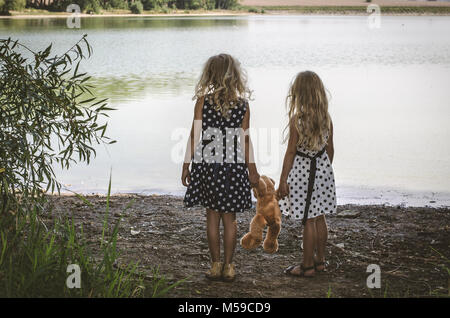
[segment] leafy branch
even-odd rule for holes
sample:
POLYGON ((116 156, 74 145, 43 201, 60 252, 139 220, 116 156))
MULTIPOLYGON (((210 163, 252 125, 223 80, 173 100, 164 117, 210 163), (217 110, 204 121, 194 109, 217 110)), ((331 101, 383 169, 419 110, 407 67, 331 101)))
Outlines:
POLYGON ((96 155, 95 144, 105 143, 110 144, 116 142, 106 136, 108 111, 114 110, 107 105, 107 99, 100 99, 93 95, 87 72, 79 72, 80 62, 92 55, 92 49, 85 35, 63 54, 50 57, 52 45, 41 51, 35 52, 26 46, 9 38, 0 40, 0 179, 1 211, 5 211, 9 205, 22 201, 35 201, 48 191, 60 191, 61 185, 56 178, 54 170, 55 163, 66 169, 76 162, 90 163, 91 158, 96 155), (27 50, 33 57, 27 58, 20 52, 20 48, 27 50))

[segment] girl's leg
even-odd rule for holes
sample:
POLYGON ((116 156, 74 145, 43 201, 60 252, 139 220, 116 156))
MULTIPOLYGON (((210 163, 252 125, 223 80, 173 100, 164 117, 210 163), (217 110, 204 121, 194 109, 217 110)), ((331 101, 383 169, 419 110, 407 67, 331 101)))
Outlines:
POLYGON ((236 245, 237 226, 235 213, 222 213, 222 217, 224 228, 224 264, 231 264, 233 259, 234 252, 236 245))
MULTIPOLYGON (((314 253, 316 242, 316 228, 315 224, 316 218, 312 218, 307 220, 303 230, 303 267, 306 268, 314 267, 314 253)), ((300 266, 296 266, 288 272, 293 275, 299 275, 303 274, 306 276, 313 276, 315 272, 314 268, 307 270, 303 273, 303 271, 300 266)))
MULTIPOLYGON (((306 268, 314 266, 314 259, 313 259, 316 242, 316 218, 311 218, 306 221, 303 232, 303 266, 306 268)), ((304 274, 309 274, 313 272, 313 270, 309 270, 304 274)))
MULTIPOLYGON (((325 250, 326 244, 328 237, 328 232, 327 225, 325 217, 325 215, 320 215, 322 216, 317 217, 316 224, 316 257, 315 261, 318 263, 320 262, 324 262, 325 258, 325 250)), ((324 269, 324 265, 319 265, 317 267, 319 271, 324 269)))
POLYGON ((220 228, 219 230, 221 214, 213 210, 207 209, 207 236, 208 244, 211 256, 211 262, 220 262, 220 228))

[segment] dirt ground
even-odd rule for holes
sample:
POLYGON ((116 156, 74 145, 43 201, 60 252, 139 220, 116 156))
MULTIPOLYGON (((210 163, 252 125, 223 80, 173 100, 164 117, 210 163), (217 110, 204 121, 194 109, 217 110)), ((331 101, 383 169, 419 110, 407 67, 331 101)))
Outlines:
MULTIPOLYGON (((182 198, 170 196, 155 196, 122 195, 112 197, 110 203, 110 222, 111 228, 123 212, 124 217, 120 227, 118 245, 122 253, 120 260, 125 262, 138 260, 142 271, 150 273, 156 266, 171 282, 187 278, 185 282, 169 293, 169 297, 391 297, 423 297, 450 296, 449 264, 450 254, 450 209, 416 208, 347 205, 338 207, 338 214, 346 209, 361 213, 355 218, 345 218, 334 215, 328 216, 329 238, 327 246, 327 272, 319 274, 314 278, 287 277, 283 272, 285 267, 301 262, 301 226, 297 221, 283 219, 282 230, 279 239, 280 247, 276 254, 266 254, 261 248, 248 252, 238 245, 235 260, 238 275, 234 283, 212 282, 206 279, 204 273, 209 267, 209 255, 206 237, 205 211, 201 208, 190 209, 184 208, 182 198), (367 289, 366 280, 369 275, 366 271, 369 264, 378 264, 381 269, 381 289, 367 289), (125 211, 126 207, 131 201, 131 206, 125 211)), ((88 239, 93 242, 93 247, 99 243, 107 198, 100 196, 88 196, 94 207, 89 206, 75 196, 50 197, 52 212, 43 219, 48 221, 60 214, 72 216, 77 224, 83 224, 83 229, 88 239)), ((238 215, 238 239, 245 234, 255 211, 254 209, 238 215)))

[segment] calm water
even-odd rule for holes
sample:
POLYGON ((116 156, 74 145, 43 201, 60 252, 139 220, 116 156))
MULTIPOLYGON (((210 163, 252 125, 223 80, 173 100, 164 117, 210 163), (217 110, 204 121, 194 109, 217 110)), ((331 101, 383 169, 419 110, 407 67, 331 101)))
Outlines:
POLYGON ((110 99, 111 105, 119 109, 111 114, 109 134, 119 142, 108 147, 98 146, 98 156, 90 166, 80 165, 58 174, 68 189, 85 192, 104 192, 112 168, 113 191, 148 193, 158 192, 182 194, 184 190, 179 181, 185 142, 192 118, 194 86, 202 65, 209 56, 223 52, 236 56, 247 70, 254 99, 251 103, 253 135, 257 149, 257 162, 260 172, 278 179, 283 159, 282 130, 286 122, 284 102, 289 83, 298 71, 308 69, 317 71, 331 94, 330 109, 335 129, 335 170, 339 202, 382 203, 417 205, 450 205, 450 85, 450 17, 382 17, 380 29, 368 29, 366 17, 330 16, 264 16, 258 17, 148 18, 88 18, 81 21, 81 30, 67 29, 65 19, 0 19, 0 37, 15 37, 32 48, 40 49, 52 42, 57 52, 66 51, 86 32, 95 54, 82 67, 94 77, 98 93, 110 99))

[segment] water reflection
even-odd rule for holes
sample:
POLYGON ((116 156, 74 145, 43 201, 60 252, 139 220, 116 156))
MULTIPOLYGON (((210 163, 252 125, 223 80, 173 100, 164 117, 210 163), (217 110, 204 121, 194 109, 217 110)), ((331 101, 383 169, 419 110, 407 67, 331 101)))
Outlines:
MULTIPOLYGON (((209 56, 225 51, 236 56, 247 70, 255 98, 252 102, 252 126, 258 129, 282 129, 285 124, 284 100, 290 80, 300 70, 311 69, 317 71, 333 95, 329 108, 335 121, 336 139, 335 171, 338 189, 344 189, 348 193, 362 187, 422 191, 447 192, 450 187, 449 107, 450 93, 447 86, 450 75, 450 20, 446 17, 382 17, 381 29, 369 30, 365 17, 315 16, 262 17, 114 18, 85 18, 79 31, 65 28, 65 19, 0 19, 0 37, 15 37, 33 49, 41 49, 51 42, 56 52, 64 52, 86 32, 95 54, 80 67, 92 75, 96 93, 110 99, 111 106, 119 109, 111 114, 110 135, 119 142, 106 149, 100 147, 97 159, 89 167, 77 166, 69 173, 61 172, 61 179, 73 189, 85 191, 104 189, 112 166, 114 191, 180 192, 179 175, 180 163, 173 160, 177 144, 185 144, 180 139, 191 124, 193 103, 191 99, 195 82, 203 64, 209 56)), ((262 172, 278 178, 284 148, 278 143, 277 147, 268 148, 258 143, 258 158, 262 172)))
MULTIPOLYGON (((95 17, 85 17, 81 18, 81 25, 84 30, 107 29, 126 29, 149 28, 155 29, 182 28, 196 29, 194 28, 240 27, 248 25, 248 20, 231 17, 210 18, 206 17, 116 17, 95 17)), ((52 29, 57 29, 66 28, 66 17, 58 18, 51 18, 43 19, 37 18, 15 19, 0 19, 0 31, 9 29, 22 30, 33 30, 37 28, 43 28, 39 31, 49 31, 52 29)))
POLYGON ((192 87, 195 85, 196 75, 181 73, 163 74, 156 74, 149 77, 143 77, 135 75, 131 75, 119 77, 95 77, 91 79, 90 83, 94 86, 93 93, 98 96, 107 96, 112 103, 122 103, 142 99, 147 95, 166 96, 168 99, 174 95, 185 95, 192 94, 192 87))

